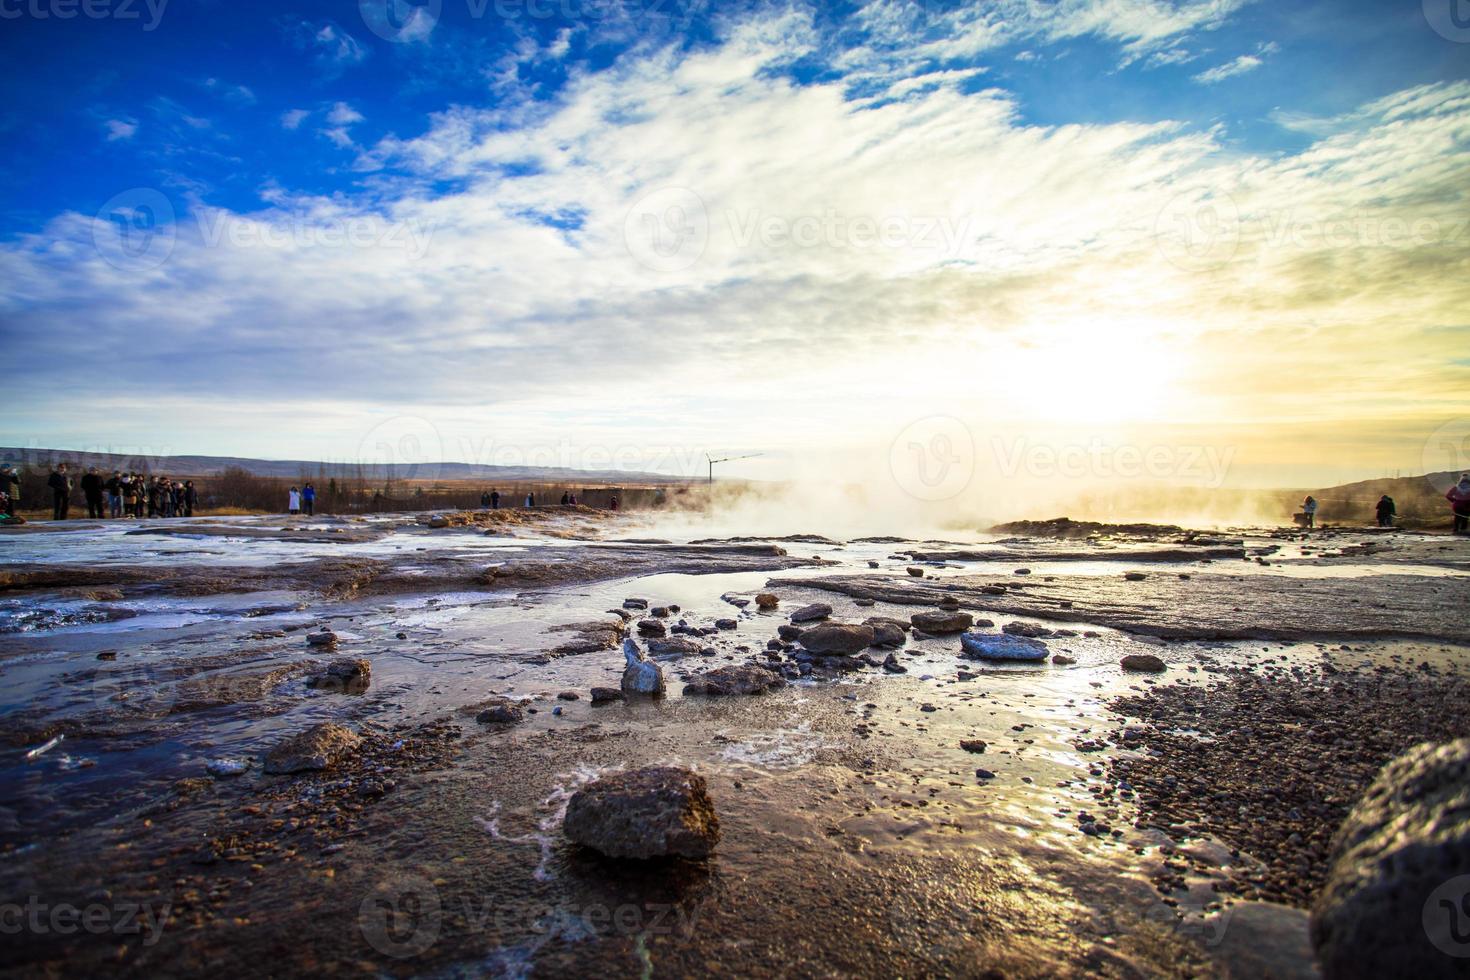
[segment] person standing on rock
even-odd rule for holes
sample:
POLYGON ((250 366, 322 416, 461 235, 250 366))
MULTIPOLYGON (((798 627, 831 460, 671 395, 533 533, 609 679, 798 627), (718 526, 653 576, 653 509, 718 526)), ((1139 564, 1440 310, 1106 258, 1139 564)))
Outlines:
POLYGON ((490 508, 490 497, 488 492, 483 492, 480 498, 480 506, 482 510, 490 508))
POLYGON ((116 519, 120 517, 122 512, 122 499, 121 495, 122 477, 120 471, 114 471, 104 485, 107 501, 109 518, 116 519))
POLYGON ((194 509, 197 504, 197 491, 192 481, 185 481, 183 495, 184 517, 192 517, 194 509))
POLYGON ((561 498, 560 502, 562 506, 568 506, 570 502, 570 496, 568 492, 564 492, 561 498))
POLYGON ((525 506, 530 509, 535 509, 535 497, 534 492, 528 492, 525 499, 525 506))
POLYGON ((311 483, 306 483, 303 488, 301 498, 303 513, 307 516, 314 516, 314 510, 315 488, 311 483))
POLYGON ((499 510, 500 496, 498 489, 492 489, 489 495, 489 505, 492 510, 499 510))
POLYGON ((1302 506, 1302 511, 1304 518, 1304 526, 1309 529, 1314 528, 1314 520, 1318 505, 1314 497, 1307 495, 1304 499, 1302 506))
POLYGON ((1457 534, 1464 534, 1470 526, 1470 474, 1462 474, 1457 484, 1448 491, 1445 495, 1451 506, 1453 518, 1452 533, 1457 534))
POLYGON ((11 464, 4 464, 0 469, 0 491, 6 495, 5 514, 11 518, 15 518, 20 498, 20 474, 11 464))
POLYGON ((89 519, 103 519, 105 515, 103 504, 104 482, 95 467, 89 467, 81 480, 81 486, 87 506, 89 519))
POLYGON ((295 486, 290 486, 288 493, 288 512, 292 515, 296 515, 300 513, 301 502, 299 489, 295 486))
POLYGON ((67 519, 69 508, 72 482, 67 473, 67 466, 64 462, 57 465, 48 478, 48 487, 52 490, 53 502, 53 519, 59 521, 67 519))
POLYGON ((1381 496, 1376 506, 1376 514, 1378 527, 1392 527, 1396 513, 1396 506, 1392 498, 1385 494, 1381 496))

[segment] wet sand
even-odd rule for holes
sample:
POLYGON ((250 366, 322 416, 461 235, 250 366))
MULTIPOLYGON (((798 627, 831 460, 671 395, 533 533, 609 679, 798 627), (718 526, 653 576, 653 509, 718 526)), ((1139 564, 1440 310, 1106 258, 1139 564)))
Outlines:
POLYGON ((5 946, 0 965, 13 974, 204 972, 558 976, 590 974, 1156 976, 1253 975, 1268 960, 1279 977, 1314 975, 1305 923, 1317 845, 1378 764, 1463 700, 1467 542, 1419 535, 1283 535, 1244 529, 1182 542, 1173 530, 1066 540, 977 534, 960 541, 682 540, 639 515, 591 518, 552 511, 529 524, 297 521, 240 519, 192 537, 185 522, 131 522, 0 539, 0 665, 6 694, 0 724, 0 879, 17 902, 104 908, 109 930, 26 929, 5 946), (1024 666, 960 660, 957 638, 911 636, 895 655, 907 674, 869 668, 799 681, 757 697, 682 697, 680 680, 713 666, 793 656, 764 649, 799 604, 828 601, 842 623, 921 612, 943 597, 1001 626, 1019 620, 1072 634, 1044 640, 1072 663, 1024 666), (601 773, 657 762, 691 766, 706 776, 725 834, 712 860, 645 864, 604 860, 563 840, 558 818, 572 789, 601 773), (736 624, 698 639, 706 653, 664 659, 671 695, 663 701, 591 705, 591 686, 617 686, 622 603, 629 596, 681 607, 667 622, 736 624), (330 719, 365 735, 363 750, 336 770, 266 777, 258 760, 281 736, 330 719), (308 688, 305 677, 338 655, 370 660, 372 686, 357 695, 308 688), (1311 798, 1252 787, 1253 766, 1229 759, 1270 745, 1311 798), (494 695, 524 699, 529 720, 511 728, 486 728, 460 709, 494 695), (1364 735, 1352 719, 1408 696, 1447 706, 1364 735), (1141 676, 1118 667, 1126 653, 1158 654, 1168 672, 1141 676), (156 930, 119 928, 127 908, 156 913, 156 930), (781 596, 777 611, 732 604, 761 590, 781 596), (324 624, 340 637, 329 654, 304 639, 324 624), (221 759, 251 762, 243 776, 210 775, 221 759), (1305 891, 1284 885, 1302 861, 1305 891))

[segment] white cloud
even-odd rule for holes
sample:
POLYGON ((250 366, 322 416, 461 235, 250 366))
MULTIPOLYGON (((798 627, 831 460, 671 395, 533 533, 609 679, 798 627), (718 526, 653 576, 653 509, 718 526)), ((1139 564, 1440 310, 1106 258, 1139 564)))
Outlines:
POLYGON ((292 109, 281 114, 281 125, 288 130, 297 130, 300 126, 310 115, 312 111, 305 109, 292 109))
POLYGON ((129 140, 134 136, 138 129, 138 122, 133 119, 108 119, 104 125, 107 131, 107 141, 129 140))
POLYGON ((363 115, 346 102, 336 102, 327 114, 328 121, 334 125, 351 125, 364 119, 363 115))
MULTIPOLYGON (((555 104, 445 110, 416 139, 387 138, 361 151, 359 166, 372 172, 371 193, 309 198, 271 187, 260 212, 184 220, 166 264, 149 270, 109 265, 93 241, 116 231, 89 215, 62 215, 42 234, 0 245, 0 316, 53 349, 84 360, 98 330, 157 341, 107 350, 109 376, 147 392, 200 393, 241 409, 303 394, 331 407, 343 453, 356 448, 352 419, 385 404, 409 405, 453 431, 493 428, 501 440, 541 440, 569 431, 633 443, 708 439, 791 448, 876 435, 922 415, 946 412, 1008 424, 1034 424, 1064 394, 1105 410, 1168 391, 1171 421, 1192 425, 1349 417, 1384 394, 1415 389, 1417 405, 1464 415, 1464 396, 1445 369, 1470 293, 1462 268, 1470 254, 1459 220, 1470 175, 1470 82, 1408 89, 1345 115, 1301 153, 1252 155, 1174 122, 1028 125, 1014 96, 995 88, 966 94, 949 72, 883 89, 888 98, 849 99, 846 79, 799 86, 768 67, 798 60, 818 43, 800 18, 777 23, 725 25, 724 43, 705 51, 642 50, 600 73, 574 70, 555 104), (1388 337, 1395 342, 1393 377, 1361 374, 1388 337), (627 404, 630 394, 650 412, 614 419, 596 406, 627 404), (1130 351, 1167 355, 1169 370, 1139 370, 1130 351), (182 345, 197 354, 183 378, 166 357, 182 345)), ((358 112, 345 102, 326 109, 327 137, 348 148, 358 112)), ((37 412, 59 410, 40 375, 17 392, 37 412)))
POLYGON ((1193 76, 1194 81, 1203 84, 1216 84, 1226 79, 1253 71, 1264 63, 1265 58, 1279 51, 1279 46, 1274 41, 1259 46, 1256 53, 1244 55, 1193 76))

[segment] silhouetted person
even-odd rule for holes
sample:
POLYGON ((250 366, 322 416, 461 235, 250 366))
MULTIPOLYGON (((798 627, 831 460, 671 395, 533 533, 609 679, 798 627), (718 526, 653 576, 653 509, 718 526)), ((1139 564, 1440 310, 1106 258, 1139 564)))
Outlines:
POLYGON ((1309 529, 1314 528, 1314 520, 1318 505, 1314 497, 1307 495, 1304 499, 1302 506, 1302 511, 1304 519, 1304 526, 1309 529))
POLYGON ((67 519, 69 507, 72 482, 67 473, 67 466, 63 462, 55 468, 48 478, 48 487, 52 490, 53 502, 53 519, 58 521, 67 519))
POLYGON ((183 493, 184 517, 192 517, 194 509, 197 504, 197 491, 192 481, 185 481, 183 493))
POLYGON ((104 481, 98 473, 96 467, 89 467, 81 479, 80 483, 88 511, 88 519, 102 519, 105 515, 103 504, 104 481))
POLYGON ((480 501, 480 505, 481 509, 490 509, 490 496, 488 492, 484 492, 481 496, 480 501))
POLYGON ((6 495, 5 512, 10 519, 15 517, 20 498, 20 474, 11 464, 4 464, 0 469, 0 491, 6 495))
POLYGON ((1470 474, 1463 474, 1457 484, 1448 491, 1445 495, 1451 506, 1453 518, 1452 533, 1459 534, 1465 533, 1470 525, 1470 474))
POLYGON ((567 506, 570 502, 570 496, 568 492, 564 492, 561 498, 560 502, 562 506, 567 506))
POLYGON ((1392 498, 1385 494, 1381 496, 1376 505, 1376 515, 1378 527, 1392 527, 1396 512, 1396 506, 1392 498))
POLYGON ((498 509, 500 502, 500 495, 498 490, 492 490, 489 496, 489 501, 491 509, 498 509))
POLYGON ((108 516, 113 519, 120 518, 122 511, 122 500, 121 493, 122 479, 119 471, 113 471, 112 475, 104 483, 108 508, 108 516))
POLYGON ((525 506, 528 508, 534 509, 536 505, 535 502, 535 497, 533 492, 528 492, 525 499, 525 506))

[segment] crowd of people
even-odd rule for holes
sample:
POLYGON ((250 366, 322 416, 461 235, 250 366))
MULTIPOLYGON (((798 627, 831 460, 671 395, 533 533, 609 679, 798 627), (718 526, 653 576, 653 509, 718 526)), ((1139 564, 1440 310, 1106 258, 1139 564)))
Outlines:
MULTIPOLYGON (((46 483, 51 495, 53 520, 69 520, 73 491, 80 488, 87 508, 87 518, 94 519, 191 517, 198 503, 198 492, 192 480, 181 481, 162 476, 115 470, 108 474, 89 466, 79 480, 74 480, 66 463, 60 463, 53 468, 46 483)), ((16 522, 20 498, 21 478, 18 470, 10 464, 0 465, 0 503, 8 520, 16 522)))
MULTIPOLYGON (((501 506, 502 497, 497 488, 482 493, 480 500, 481 509, 498 510, 501 506)), ((579 504, 575 491, 566 491, 561 495, 560 502, 561 506, 574 506, 579 504)), ((537 505, 534 492, 528 491, 523 500, 524 507, 534 509, 537 505)), ((614 510, 620 509, 618 498, 614 495, 609 500, 609 509, 614 510)))

